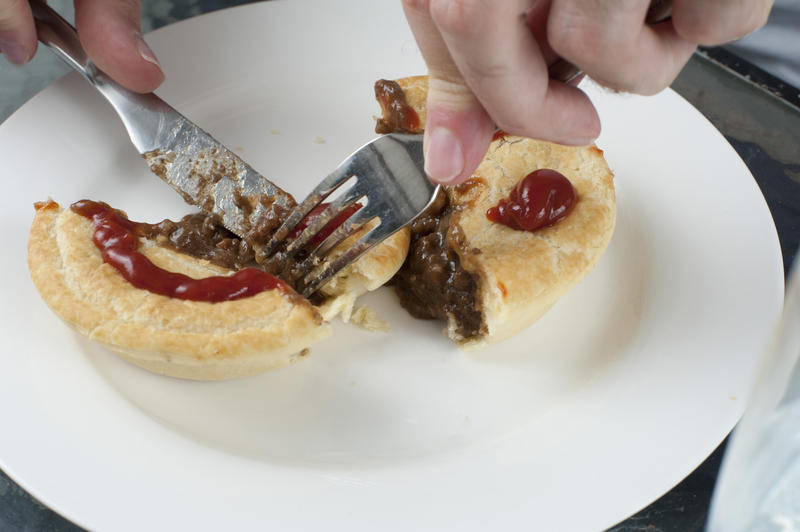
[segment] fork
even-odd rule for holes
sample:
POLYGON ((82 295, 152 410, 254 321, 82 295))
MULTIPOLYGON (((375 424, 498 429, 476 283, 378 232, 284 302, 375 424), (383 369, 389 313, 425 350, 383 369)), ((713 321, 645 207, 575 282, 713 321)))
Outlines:
MULTIPOLYGON (((286 271, 285 264, 297 262, 291 269, 293 279, 299 292, 308 298, 346 266, 377 244, 409 224, 433 202, 439 189, 428 180, 424 171, 422 135, 390 134, 371 141, 351 155, 320 183, 307 198, 293 209, 265 246, 255 242, 258 263, 276 265, 279 271, 286 271), (292 233, 314 208, 348 181, 355 183, 345 190, 320 215, 307 219, 308 225, 296 238, 292 233), (312 240, 329 222, 357 205, 358 210, 321 242, 312 240), (345 249, 338 245, 362 228, 369 223, 365 233, 345 249)), ((244 239, 259 229, 258 223, 274 214, 273 203, 287 212, 295 204, 291 196, 256 172, 237 156, 154 94, 136 94, 120 86, 93 65, 82 48, 74 28, 41 0, 32 0, 31 5, 36 23, 39 40, 79 73, 107 99, 122 120, 135 147, 146 159, 151 170, 177 190, 187 202, 218 216, 223 226, 244 239)))
POLYGON ((300 251, 307 251, 310 243, 313 248, 298 265, 302 294, 308 297, 345 267, 375 245, 409 224, 432 204, 440 188, 429 181, 423 169, 424 164, 422 135, 393 133, 376 138, 359 149, 346 159, 315 188, 290 214, 261 252, 266 257, 277 257, 281 261, 293 261, 300 251), (356 180, 329 205, 310 221, 303 231, 293 239, 287 239, 302 221, 327 198, 344 184, 356 180), (313 240, 329 224, 354 206, 358 209, 322 241, 313 246, 313 240), (338 245, 349 236, 376 219, 379 224, 368 228, 367 232, 345 250, 339 250, 338 245), (335 257, 330 253, 336 249, 335 257))

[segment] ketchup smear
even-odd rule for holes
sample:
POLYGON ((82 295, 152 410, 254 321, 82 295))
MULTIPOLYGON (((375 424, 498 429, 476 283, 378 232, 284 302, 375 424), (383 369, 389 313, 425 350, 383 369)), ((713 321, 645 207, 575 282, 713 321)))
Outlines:
POLYGON ((567 216, 572 210, 576 202, 576 194, 569 180, 559 172, 549 169, 539 169, 529 174, 512 190, 507 199, 501 199, 497 206, 487 209, 486 216, 490 221, 502 224, 517 230, 534 231, 540 228, 553 225, 567 216))
POLYGON ((215 302, 229 301, 252 296, 266 290, 277 289, 284 293, 291 293, 292 289, 282 280, 264 271, 254 268, 245 268, 229 276, 213 276, 201 279, 195 279, 180 273, 170 272, 155 265, 143 254, 138 251, 139 243, 137 232, 138 224, 127 219, 123 214, 104 203, 87 200, 82 200, 70 206, 73 211, 90 219, 94 230, 93 241, 101 252, 104 261, 118 270, 127 281, 138 288, 173 298, 196 301, 215 302))
MULTIPOLYGON (((309 246, 316 246, 320 244, 348 219, 363 206, 359 203, 354 203, 346 208, 319 231, 309 242, 309 246)), ((301 234, 311 223, 316 218, 331 204, 327 203, 320 203, 295 227, 289 235, 291 238, 295 238, 301 234)))

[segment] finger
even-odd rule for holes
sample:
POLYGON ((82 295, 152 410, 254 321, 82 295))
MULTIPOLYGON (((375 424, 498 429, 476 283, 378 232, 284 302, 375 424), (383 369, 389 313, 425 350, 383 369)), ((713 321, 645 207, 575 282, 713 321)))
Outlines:
POLYGON ((553 50, 548 41, 547 36, 547 23, 549 16, 550 0, 535 0, 533 4, 528 10, 525 16, 525 22, 531 31, 536 42, 548 66, 559 59, 558 54, 553 50))
POLYGON ((5 0, 0 3, 0 49, 10 62, 17 65, 22 65, 32 58, 35 53, 37 46, 36 32, 30 7, 26 0, 5 0))
POLYGON ((550 0, 535 0, 534 4, 529 10, 526 15, 526 23, 532 32, 537 44, 548 67, 548 73, 550 77, 556 80, 569 79, 565 83, 571 86, 578 86, 585 76, 582 72, 572 73, 573 66, 562 59, 558 55, 552 48, 547 38, 547 22, 549 15, 550 0), (561 62, 565 67, 569 66, 570 75, 559 77, 559 69, 553 70, 554 65, 558 68, 557 62, 561 62))
POLYGON ((608 0, 589 2, 578 0, 553 0, 548 23, 548 40, 559 55, 579 67, 589 76, 600 83, 615 89, 643 94, 653 94, 667 87, 674 79, 691 56, 695 45, 677 34, 670 20, 650 26, 644 22, 649 4, 648 0, 608 0))
POLYGON ((674 0, 672 17, 674 26, 678 34, 685 39, 698 44, 709 46, 722 44, 748 35, 762 26, 766 23, 773 1, 767 0, 674 0))
POLYGON ((600 130, 599 118, 588 97, 579 89, 549 79, 545 58, 529 25, 529 0, 508 0, 500 3, 487 0, 464 0, 457 2, 431 0, 431 14, 454 61, 467 84, 500 129, 509 133, 567 144, 586 145, 596 138, 600 130))
POLYGON ((136 92, 151 92, 164 81, 164 75, 154 53, 141 37, 140 14, 140 5, 138 0, 75 0, 76 16, 76 24, 81 42, 92 61, 102 70, 122 85, 136 92))
POLYGON ((464 81, 448 52, 447 48, 430 16, 428 1, 423 0, 404 0, 404 11, 428 67, 429 81, 427 104, 427 119, 425 135, 425 169, 432 181, 445 184, 454 184, 467 180, 486 154, 494 129, 493 122, 464 81))

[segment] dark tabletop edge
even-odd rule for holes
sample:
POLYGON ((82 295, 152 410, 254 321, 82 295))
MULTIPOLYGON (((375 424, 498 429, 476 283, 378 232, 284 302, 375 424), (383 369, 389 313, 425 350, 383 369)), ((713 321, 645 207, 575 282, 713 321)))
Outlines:
POLYGON ((767 92, 799 110, 800 110, 800 89, 788 83, 723 47, 699 47, 696 53, 735 75, 755 84, 767 92))

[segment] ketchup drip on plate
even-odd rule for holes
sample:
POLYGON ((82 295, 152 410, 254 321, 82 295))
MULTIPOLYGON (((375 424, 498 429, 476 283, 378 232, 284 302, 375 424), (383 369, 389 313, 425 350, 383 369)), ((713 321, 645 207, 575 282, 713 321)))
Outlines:
POLYGON ((494 207, 487 209, 486 216, 490 221, 502 224, 517 230, 534 231, 540 228, 552 225, 566 217, 572 210, 576 202, 576 194, 569 180, 559 172, 549 169, 539 169, 529 174, 515 186, 507 199, 503 199, 494 207))
POLYGON ((271 274, 255 268, 244 268, 229 276, 213 276, 201 279, 194 279, 181 273, 171 272, 158 267, 139 251, 139 237, 137 233, 138 224, 127 219, 123 214, 104 203, 87 200, 82 200, 72 205, 71 209, 78 214, 90 219, 94 230, 93 241, 101 252, 104 261, 119 271, 126 280, 138 288, 169 297, 193 301, 218 302, 234 300, 252 296, 266 290, 278 289, 284 293, 292 293, 291 288, 284 282, 271 274))

